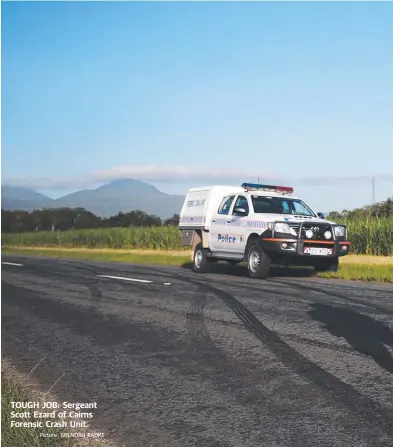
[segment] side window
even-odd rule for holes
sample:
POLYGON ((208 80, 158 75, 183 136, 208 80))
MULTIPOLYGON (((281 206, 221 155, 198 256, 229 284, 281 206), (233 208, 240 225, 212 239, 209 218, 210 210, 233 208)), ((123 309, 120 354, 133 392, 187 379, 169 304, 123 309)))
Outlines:
POLYGON ((282 212, 285 214, 291 214, 290 208, 288 202, 284 200, 282 202, 282 212))
POLYGON ((275 213, 274 208, 272 204, 272 197, 254 196, 252 198, 253 208, 254 206, 254 212, 259 214, 270 213, 275 213))
POLYGON ((233 196, 227 197, 224 198, 219 208, 218 213, 219 214, 224 215, 228 215, 233 201, 235 197, 234 194, 233 196))
POLYGON ((249 213, 249 207, 247 198, 244 196, 238 196, 238 197, 236 200, 234 207, 238 207, 242 208, 246 210, 246 214, 244 215, 248 215, 249 213))

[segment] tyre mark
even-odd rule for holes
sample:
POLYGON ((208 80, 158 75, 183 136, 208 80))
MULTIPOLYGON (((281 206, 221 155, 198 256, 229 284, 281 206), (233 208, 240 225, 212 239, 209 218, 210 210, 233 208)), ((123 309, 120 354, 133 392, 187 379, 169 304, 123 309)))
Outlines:
POLYGON ((192 340, 197 344, 201 341, 203 342, 210 341, 210 338, 207 332, 206 327, 204 323, 203 313, 204 305, 205 305, 207 292, 203 291, 200 287, 194 294, 191 298, 189 308, 186 314, 186 326, 188 330, 192 340))
MULTIPOLYGON (((291 298, 291 291, 269 289, 265 286, 274 284, 280 286, 281 283, 301 290, 308 290, 312 292, 318 292, 332 297, 341 299, 359 306, 373 309, 373 313, 386 316, 389 315, 393 315, 393 309, 391 309, 364 301, 365 296, 361 299, 353 298, 334 292, 328 291, 310 286, 300 285, 294 282, 282 280, 279 280, 268 278, 263 285, 263 288, 255 286, 249 285, 249 283, 245 282, 238 285, 235 283, 229 283, 228 287, 238 287, 243 290, 258 291, 262 293, 266 290, 269 294, 278 296, 291 298)), ((213 278, 209 278, 209 284, 218 286, 222 285, 222 281, 216 280, 213 278)), ((305 295, 304 299, 308 301, 318 299, 317 297, 309 298, 305 295)))
MULTIPOLYGON (((238 323, 224 320, 210 316, 204 314, 203 309, 206 298, 206 294, 200 287, 192 299, 190 307, 187 311, 172 309, 164 304, 165 295, 176 294, 182 295, 185 291, 175 286, 169 288, 166 286, 158 287, 141 285, 136 283, 121 283, 114 281, 118 286, 142 291, 145 296, 149 296, 157 297, 157 292, 163 301, 163 305, 147 304, 143 304, 140 302, 132 302, 126 299, 116 299, 104 297, 103 292, 95 282, 99 281, 95 278, 91 280, 85 277, 78 275, 71 276, 77 276, 79 280, 83 279, 83 285, 86 285, 89 289, 92 300, 97 303, 106 302, 122 305, 126 303, 135 305, 142 308, 164 310, 169 313, 179 315, 186 315, 186 325, 196 346, 201 342, 197 340, 203 340, 204 347, 208 345, 212 346, 212 342, 205 325, 205 321, 224 326, 238 327, 238 323)), ((368 357, 363 354, 356 352, 353 348, 345 346, 310 339, 294 335, 288 335, 273 331, 283 338, 287 338, 291 341, 297 341, 304 344, 320 347, 361 357, 368 357)), ((95 274, 95 270, 85 267, 83 264, 68 262, 62 262, 62 266, 71 267, 77 266, 80 270, 95 274)), ((69 273, 50 269, 51 276, 70 277, 69 273)), ((242 284, 241 289, 264 292, 267 290, 252 286, 247 286, 242 284)), ((53 268, 53 263, 45 260, 38 265, 46 264, 53 268)), ((272 291, 270 288, 266 291, 270 294, 281 295, 276 291, 272 291)), ((49 274, 49 272, 37 268, 37 273, 49 274)), ((161 275, 164 277, 173 278, 173 276, 165 275, 161 275)), ((75 273, 74 267, 71 273, 75 273)), ((217 280, 212 282, 219 283, 217 280)))
MULTIPOLYGON (((205 290, 214 294, 222 299, 244 324, 248 330, 252 333, 264 344, 286 365, 292 368, 301 376, 314 384, 336 402, 339 402, 352 411, 360 414, 363 418, 365 423, 373 430, 376 424, 387 433, 393 436, 393 420, 388 409, 379 405, 371 399, 360 392, 350 385, 343 382, 335 376, 307 358, 280 338, 276 333, 270 330, 242 304, 232 295, 218 288, 190 279, 183 279, 191 284, 199 286, 205 290)), ((181 275, 174 275, 182 279, 181 275)))
POLYGON ((156 334, 149 326, 133 321, 132 325, 120 315, 103 314, 93 307, 88 307, 84 308, 73 303, 43 298, 39 294, 25 286, 12 284, 8 283, 2 279, 3 302, 8 306, 25 308, 34 315, 44 320, 63 325, 83 337, 90 337, 96 344, 104 346, 113 345, 121 345, 130 340, 143 343, 146 336, 151 342, 152 346, 160 346, 160 351, 165 352, 174 346, 178 340, 178 336, 174 331, 168 330, 166 338, 162 339, 159 333, 156 334), (173 340, 169 340, 169 335, 173 336, 173 340), (139 334, 144 334, 143 337, 138 337, 139 334))
POLYGON ((91 273, 91 270, 81 264, 64 261, 61 264, 65 271, 62 271, 56 268, 56 264, 48 260, 42 260, 41 262, 33 264, 27 264, 28 270, 32 270, 42 275, 45 279, 46 275, 61 277, 61 278, 68 277, 76 277, 81 285, 88 287, 92 301, 100 302, 103 298, 102 291, 97 283, 97 278, 91 278, 84 276, 84 273, 91 273), (45 270, 41 267, 49 267, 49 269, 45 270))
POLYGON ((355 304, 359 306, 363 306, 374 310, 372 311, 377 311, 376 313, 384 315, 393 315, 393 309, 389 309, 384 307, 377 304, 369 303, 364 301, 360 299, 352 298, 345 295, 339 293, 326 290, 322 288, 316 288, 314 287, 287 281, 277 280, 272 280, 272 282, 284 284, 301 290, 305 290, 319 293, 336 298, 355 304))
MULTIPOLYGON (((39 274, 46 279, 49 279, 55 277, 65 278, 76 277, 79 285, 86 286, 89 290, 91 300, 97 305, 103 300, 103 293, 100 287, 100 279, 87 277, 80 274, 75 275, 75 270, 72 271, 73 275, 70 275, 70 272, 49 269, 49 272, 41 269, 37 269, 36 265, 32 266, 34 271, 39 274), (50 278, 47 276, 50 275, 50 278)), ((50 261, 46 261, 42 263, 46 265, 50 261)), ((53 267, 53 263, 50 264, 50 266, 53 267)), ((66 284, 70 281, 65 281, 66 284)), ((65 262, 64 265, 68 266, 65 262)), ((83 273, 84 269, 81 269, 83 273)))
MULTIPOLYGON (((339 401, 354 412, 359 412, 365 419, 365 425, 373 429, 376 424, 389 433, 393 432, 393 421, 386 409, 378 405, 349 385, 345 384, 336 377, 311 361, 285 343, 279 336, 265 326, 244 306, 232 295, 217 288, 176 275, 181 279, 221 298, 244 324, 246 328, 265 344, 283 363, 292 367, 302 376, 306 378, 328 394, 335 402, 339 401)), ((81 333, 88 335, 93 335, 98 339, 101 334, 103 343, 107 344, 122 339, 129 338, 129 330, 120 324, 121 320, 105 321, 105 327, 99 324, 102 317, 98 320, 90 313, 82 316, 79 309, 72 313, 61 303, 57 303, 52 309, 48 309, 47 302, 38 297, 26 299, 21 297, 17 299, 19 305, 29 303, 40 316, 58 319, 63 323, 71 323, 81 333), (114 340, 108 339, 108 325, 117 335, 114 340), (86 316, 92 320, 88 326, 84 321, 86 316), (68 316, 66 312, 58 312, 59 308, 68 311, 68 316)), ((16 305, 10 301, 9 304, 16 305)), ((137 329, 141 331, 142 326, 137 329)))
MULTIPOLYGON (((141 285, 137 283, 120 283, 113 281, 122 288, 136 290, 143 292, 145 297, 148 296, 156 297, 158 293, 163 303, 159 305, 153 304, 146 304, 136 301, 131 301, 127 298, 115 300, 104 296, 102 291, 99 286, 95 284, 96 279, 91 281, 85 278, 82 284, 88 286, 92 299, 96 302, 109 302, 115 305, 131 304, 144 309, 164 310, 170 314, 186 316, 186 327, 190 334, 193 343, 197 346, 203 344, 204 347, 210 346, 210 350, 214 351, 216 348, 206 328, 206 322, 228 327, 238 327, 239 323, 220 319, 204 313, 204 307, 206 300, 206 293, 200 287, 191 299, 190 305, 188 311, 173 309, 164 303, 165 296, 178 294, 180 297, 185 291, 175 286, 169 288, 165 286, 160 288, 149 286, 141 285)), ((367 357, 360 353, 356 352, 353 348, 345 346, 313 340, 295 335, 288 335, 273 331, 283 338, 287 338, 292 341, 297 341, 304 344, 320 347, 361 357, 367 357)), ((53 276, 67 277, 69 275, 56 271, 53 276)))
POLYGON ((339 345, 311 339, 299 336, 292 334, 283 334, 278 332, 274 332, 278 335, 283 339, 288 339, 288 341, 292 341, 312 346, 318 347, 348 354, 364 358, 368 357, 367 356, 356 351, 352 347, 348 346, 339 345))
POLYGON ((207 296, 207 292, 203 288, 199 287, 191 298, 189 308, 186 314, 186 325, 192 346, 198 348, 203 348, 193 352, 193 356, 201 357, 202 360, 205 356, 206 352, 210 355, 214 355, 215 359, 221 358, 222 361, 226 361, 226 357, 222 351, 215 345, 210 336, 205 324, 204 312, 204 308, 207 296))

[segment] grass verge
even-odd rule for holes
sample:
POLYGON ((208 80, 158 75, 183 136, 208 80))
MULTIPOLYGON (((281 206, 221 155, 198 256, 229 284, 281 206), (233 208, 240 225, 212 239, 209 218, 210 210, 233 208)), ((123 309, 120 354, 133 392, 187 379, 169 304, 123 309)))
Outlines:
POLYGON ((11 402, 25 402, 36 401, 24 389, 14 377, 6 375, 2 372, 1 381, 1 405, 2 445, 9 447, 49 447, 55 445, 61 447, 73 447, 77 445, 72 438, 61 438, 61 434, 65 429, 47 428, 45 426, 46 419, 33 418, 34 410, 24 409, 17 410, 12 408, 11 402), (35 427, 18 427, 12 426, 12 421, 32 424, 43 423, 45 428, 35 427), (31 417, 20 418, 12 417, 12 411, 22 413, 29 412, 31 417), (44 432, 47 436, 43 436, 44 432))
POLYGON ((62 409, 55 410, 43 409, 42 402, 58 402, 58 398, 50 392, 43 393, 37 381, 28 374, 19 372, 8 357, 2 356, 1 361, 1 441, 1 445, 8 447, 47 447, 55 445, 61 447, 114 447, 114 443, 102 436, 97 437, 97 432, 93 427, 83 428, 72 428, 70 421, 79 421, 84 419, 67 416, 61 419, 59 413, 62 409), (12 408, 12 402, 38 402, 41 408, 35 409, 20 409, 12 408), (57 422, 63 422, 62 427, 47 427, 46 421, 57 422), (41 418, 35 416, 34 411, 54 413, 41 418), (31 426, 20 427, 16 426, 11 421, 27 423, 31 426), (19 417, 11 411, 22 413, 29 412, 29 414, 19 417), (42 422, 43 426, 31 427, 32 423, 42 422))
POLYGON ((190 256, 187 251, 183 256, 180 251, 175 254, 166 251, 148 250, 145 251, 141 250, 102 249, 91 249, 45 248, 6 247, 2 249, 2 254, 28 255, 37 256, 42 256, 58 258, 69 258, 89 260, 118 262, 142 263, 179 266, 186 262, 190 261, 190 256))
MULTIPOLYGON (((179 266, 184 265, 190 262, 190 251, 131 250, 111 249, 52 248, 18 247, 5 247, 1 250, 3 254, 9 254, 42 256, 58 258, 67 258, 119 262, 144 263, 166 265, 179 266)), ((314 276, 325 278, 332 278, 350 280, 377 281, 380 282, 393 283, 393 257, 349 255, 340 259, 340 267, 338 272, 334 273, 320 273, 314 276)))
POLYGON ((320 273, 316 276, 324 278, 330 278, 350 280, 373 281, 389 283, 393 283, 393 264, 371 264, 349 263, 344 262, 340 266, 338 272, 333 273, 329 272, 320 273))

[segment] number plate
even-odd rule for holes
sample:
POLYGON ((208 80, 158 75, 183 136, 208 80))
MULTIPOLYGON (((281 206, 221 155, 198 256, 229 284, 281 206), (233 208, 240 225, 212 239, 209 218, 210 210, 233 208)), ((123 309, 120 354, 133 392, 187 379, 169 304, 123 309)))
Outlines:
POLYGON ((318 255, 325 256, 330 255, 333 253, 333 249, 327 248, 308 247, 306 247, 304 248, 304 252, 305 254, 314 255, 318 255))

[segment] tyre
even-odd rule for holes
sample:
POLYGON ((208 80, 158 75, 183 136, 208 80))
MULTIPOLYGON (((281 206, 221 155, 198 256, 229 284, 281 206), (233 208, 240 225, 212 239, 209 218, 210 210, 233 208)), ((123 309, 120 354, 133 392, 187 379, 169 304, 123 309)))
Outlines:
POLYGON ((314 264, 314 268, 316 272, 337 272, 339 265, 338 258, 333 258, 335 259, 325 259, 319 260, 314 264))
POLYGON ((259 241, 257 240, 251 240, 246 248, 247 256, 247 264, 249 276, 252 278, 265 279, 268 275, 270 269, 271 263, 271 259, 267 253, 263 249, 259 241))
POLYGON ((198 243, 194 249, 192 270, 195 272, 200 273, 204 273, 209 271, 211 267, 211 263, 207 256, 206 257, 207 250, 203 248, 202 244, 198 243))

